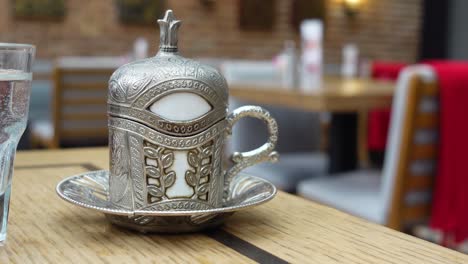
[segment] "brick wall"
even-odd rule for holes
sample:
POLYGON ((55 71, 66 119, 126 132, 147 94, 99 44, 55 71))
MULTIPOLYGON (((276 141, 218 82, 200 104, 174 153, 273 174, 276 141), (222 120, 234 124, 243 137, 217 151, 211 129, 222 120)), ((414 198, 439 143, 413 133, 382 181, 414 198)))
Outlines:
MULTIPOLYGON (((62 55, 118 55, 126 53, 131 47, 134 40, 140 36, 146 37, 152 45, 151 52, 155 53, 158 43, 158 30, 156 24, 152 27, 125 26, 119 23, 114 0, 67 0, 67 14, 64 20, 60 22, 21 21, 12 17, 11 8, 11 0, 0 0, 0 42, 14 42, 35 43, 38 48, 38 58, 51 58, 62 55)), ((341 0, 327 0, 325 39, 325 62, 336 63, 340 61, 343 43, 354 42, 359 45, 363 56, 374 59, 406 61, 415 61, 417 57, 419 36, 421 21, 422 0, 363 0, 358 15, 353 19, 347 18, 342 9, 341 0)), ((168 6, 174 10, 176 16, 184 21, 179 42, 182 53, 187 56, 211 56, 232 58, 269 59, 282 48, 285 39, 298 39, 297 35, 290 25, 290 0, 276 0, 277 16, 273 30, 269 32, 244 32, 239 30, 237 18, 238 10, 237 0, 218 0, 212 9, 205 9, 199 0, 168 0, 168 6)))

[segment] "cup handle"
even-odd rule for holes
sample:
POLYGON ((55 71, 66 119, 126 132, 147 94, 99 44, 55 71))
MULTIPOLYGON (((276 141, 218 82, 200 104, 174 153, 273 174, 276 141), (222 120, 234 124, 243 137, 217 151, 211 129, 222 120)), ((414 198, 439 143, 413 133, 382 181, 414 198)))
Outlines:
POLYGON ((233 167, 227 170, 225 174, 224 191, 224 197, 227 198, 229 185, 233 178, 243 169, 249 166, 251 166, 264 161, 277 162, 279 155, 274 149, 276 145, 278 137, 278 127, 275 119, 271 117, 270 113, 261 107, 246 105, 248 106, 243 106, 236 109, 227 117, 227 122, 226 135, 229 136, 232 134, 232 129, 238 120, 244 117, 254 117, 262 120, 267 124, 269 134, 268 141, 261 146, 253 150, 245 152, 234 152, 231 157, 231 159, 234 163, 233 167))

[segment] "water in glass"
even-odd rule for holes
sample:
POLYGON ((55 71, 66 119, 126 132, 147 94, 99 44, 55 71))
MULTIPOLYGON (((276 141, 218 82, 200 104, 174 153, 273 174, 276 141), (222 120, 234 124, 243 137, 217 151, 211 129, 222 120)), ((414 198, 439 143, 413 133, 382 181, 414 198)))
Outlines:
POLYGON ((0 242, 5 240, 8 218, 9 198, 11 190, 11 185, 13 170, 13 162, 18 142, 26 127, 29 104, 29 98, 31 86, 31 74, 16 70, 5 70, 0 69, 0 242))

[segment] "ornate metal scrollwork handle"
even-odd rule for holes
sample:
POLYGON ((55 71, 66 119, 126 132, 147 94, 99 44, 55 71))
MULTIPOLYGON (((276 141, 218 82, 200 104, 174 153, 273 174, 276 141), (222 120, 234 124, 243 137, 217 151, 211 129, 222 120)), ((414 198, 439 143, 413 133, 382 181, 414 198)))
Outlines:
POLYGON ((243 169, 249 166, 251 166, 264 161, 276 162, 280 155, 274 150, 278 137, 278 127, 275 119, 271 117, 270 113, 261 107, 257 106, 251 106, 247 105, 238 108, 231 113, 227 118, 228 123, 226 131, 228 137, 232 134, 232 129, 237 121, 244 117, 254 117, 262 120, 267 124, 269 136, 268 141, 256 149, 245 152, 234 152, 231 158, 234 163, 234 166, 228 170, 225 175, 224 191, 224 198, 227 198, 227 189, 232 179, 243 169))

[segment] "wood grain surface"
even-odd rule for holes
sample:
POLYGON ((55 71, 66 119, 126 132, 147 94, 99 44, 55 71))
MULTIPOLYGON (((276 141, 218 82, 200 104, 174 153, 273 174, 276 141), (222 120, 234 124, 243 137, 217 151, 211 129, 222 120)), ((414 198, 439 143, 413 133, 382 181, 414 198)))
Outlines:
POLYGON ((304 92, 297 89, 286 90, 279 87, 262 87, 250 85, 231 85, 229 89, 230 96, 252 103, 287 107, 307 111, 355 112, 363 110, 368 110, 377 107, 386 107, 391 105, 391 101, 395 87, 393 82, 378 81, 365 79, 346 79, 330 77, 323 78, 321 86, 316 90, 308 92, 304 92))
POLYGON ((63 201, 55 195, 55 186, 59 180, 71 175, 98 168, 108 168, 108 152, 104 147, 87 149, 20 152, 16 157, 7 244, 0 249, 0 263, 184 263, 251 263, 255 261, 267 263, 468 263, 468 256, 383 227, 292 195, 280 192, 274 200, 262 206, 237 213, 220 229, 201 233, 178 235, 145 235, 125 230, 109 224, 101 213, 74 206, 63 201))

